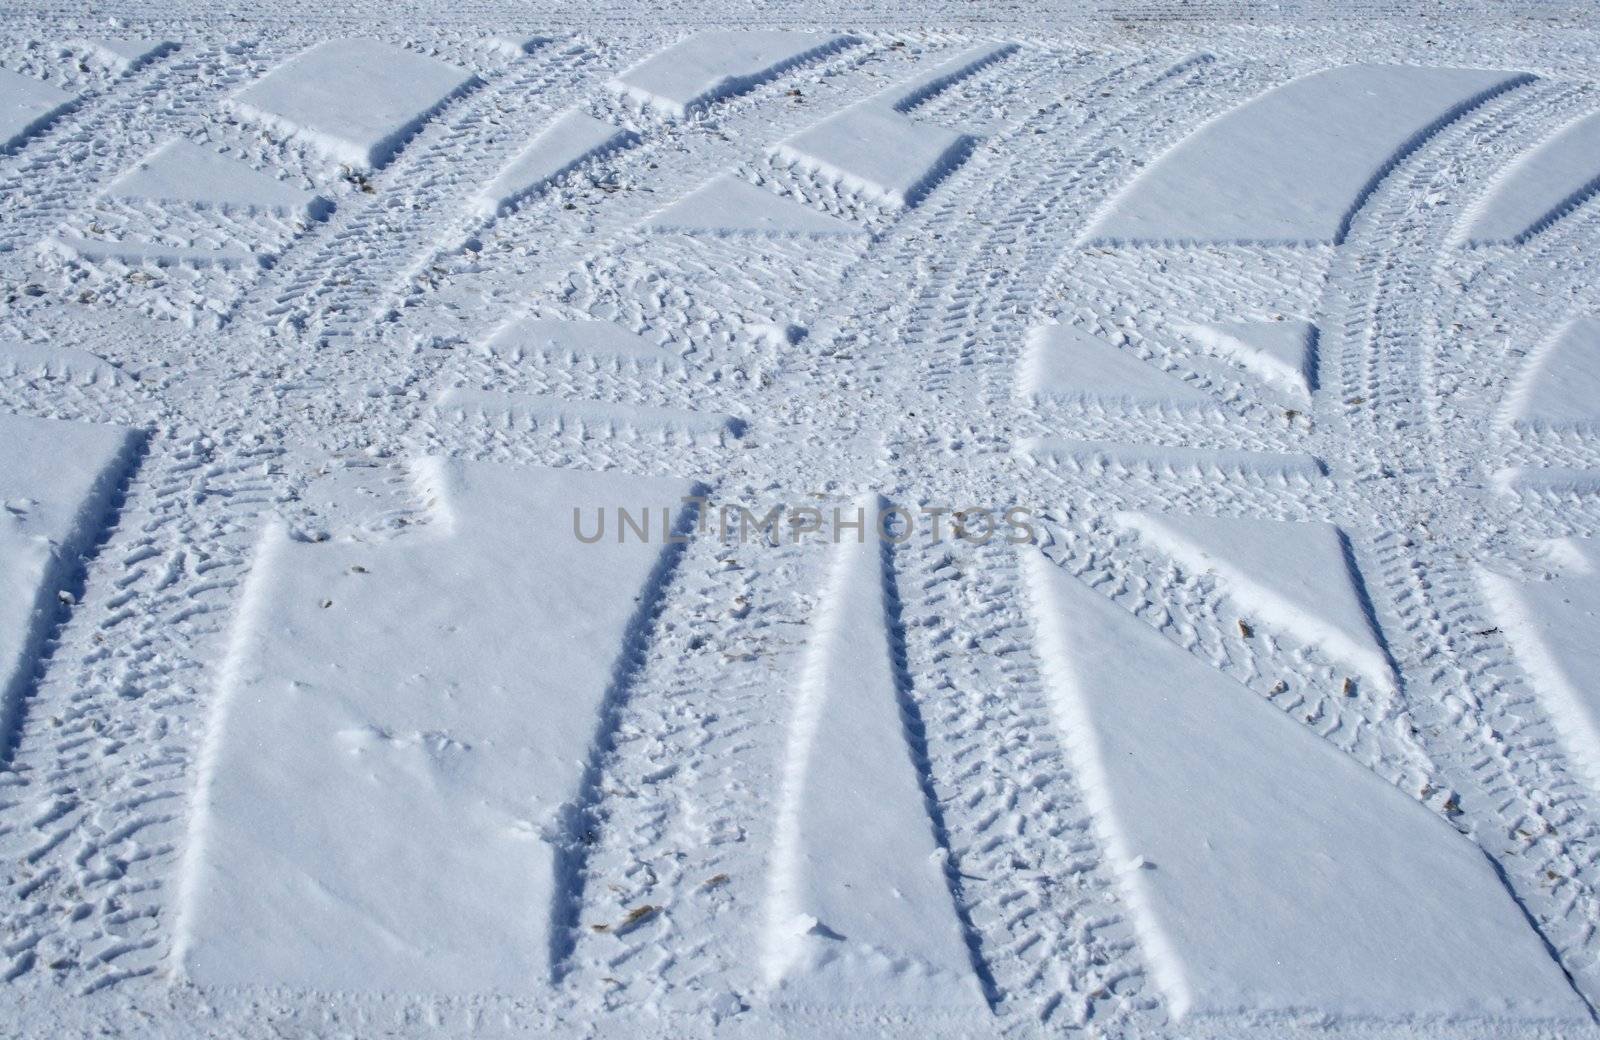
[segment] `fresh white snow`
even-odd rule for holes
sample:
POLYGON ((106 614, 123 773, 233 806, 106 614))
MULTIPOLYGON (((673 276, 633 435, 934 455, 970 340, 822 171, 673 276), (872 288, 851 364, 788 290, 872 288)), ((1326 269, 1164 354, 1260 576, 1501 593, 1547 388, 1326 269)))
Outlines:
POLYGON ((1177 1019, 1239 1012, 1352 1016, 1401 1022, 1416 1014, 1441 1013, 1491 1020, 1514 1014, 1576 1025, 1589 1017, 1479 850, 1425 808, 1363 769, 1320 737, 1042 557, 1029 554, 1026 563, 1056 719, 1078 769, 1145 953, 1177 1019))
POLYGON ((1190 409, 1216 406, 1213 398, 1202 390, 1090 332, 1070 325, 1049 325, 1030 330, 1018 385, 1024 397, 1080 403, 1091 402, 1121 406, 1190 409))
POLYGON ((424 460, 416 476, 432 504, 426 524, 386 545, 348 537, 312 544, 276 527, 265 532, 233 631, 218 714, 207 736, 179 924, 177 961, 186 977, 211 985, 286 986, 345 992, 534 993, 547 988, 561 939, 574 850, 581 842, 575 804, 588 795, 587 755, 601 735, 640 621, 659 592, 670 547, 605 540, 573 549, 571 514, 638 498, 674 512, 693 482, 424 460))
POLYGON ((1138 445, 1080 441, 1053 437, 1025 438, 1017 443, 1019 453, 1041 463, 1078 469, 1140 468, 1151 472, 1172 475, 1190 473, 1314 480, 1325 475, 1326 467, 1314 455, 1138 445))
MULTIPOLYGON (((764 959, 773 1002, 812 1008, 863 1011, 916 1008, 977 1016, 986 1011, 982 989, 973 971, 909 745, 885 587, 885 546, 870 532, 843 531, 832 552, 835 557, 795 699, 778 817, 764 959)), ((883 503, 869 495, 855 506, 874 517, 883 503)))
POLYGON ((1316 327, 1306 320, 1289 318, 1280 320, 1210 323, 1183 327, 1183 331, 1210 353, 1235 363, 1255 377, 1287 393, 1303 404, 1309 404, 1316 385, 1315 347, 1317 335, 1316 327))
POLYGON ((105 188, 106 196, 135 202, 172 203, 216 208, 226 212, 263 212, 310 221, 320 212, 322 203, 317 196, 193 142, 181 139, 165 144, 105 188))
POLYGON ((1168 243, 1247 242, 1295 244, 1338 241, 1344 236, 1349 218, 1376 181, 1436 126, 1494 94, 1527 81, 1528 75, 1488 70, 1367 65, 1347 65, 1296 78, 1209 122, 1164 155, 1120 193, 1085 236, 1091 241, 1168 243))
POLYGON ((1508 242, 1521 243, 1573 210, 1600 189, 1600 113, 1593 113, 1569 123, 1506 169, 1473 208, 1462 238, 1471 245, 1508 242))
POLYGON ((1482 568, 1479 574, 1495 623, 1502 629, 1523 667, 1532 675, 1562 738, 1584 770, 1589 783, 1600 791, 1600 694, 1594 682, 1600 675, 1600 656, 1593 636, 1600 621, 1600 548, 1589 538, 1551 539, 1540 547, 1537 573, 1519 579, 1482 568))
POLYGON ((1535 351, 1508 399, 1504 414, 1512 425, 1541 429, 1592 429, 1600 425, 1600 345, 1600 319, 1579 315, 1566 322, 1535 351))
POLYGON ((30 76, 0 68, 0 151, 14 148, 30 135, 44 128, 74 100, 73 95, 30 76))
POLYGON ((117 72, 130 72, 177 49, 177 45, 169 41, 158 39, 124 39, 94 38, 74 41, 73 45, 117 72))
POLYGON ((130 430, 116 426, 43 420, 0 413, 0 563, 0 754, 8 753, 25 693, 34 679, 39 657, 76 572, 102 531, 110 507, 131 462, 136 442, 130 430))
POLYGON ((230 98, 227 105, 243 119, 261 124, 280 134, 301 139, 331 159, 362 171, 384 166, 410 134, 455 95, 475 84, 476 76, 458 67, 372 38, 334 39, 307 49, 230 98))
POLYGON ((855 41, 850 36, 770 30, 717 30, 697 33, 623 71, 611 83, 613 89, 634 100, 681 118, 714 102, 745 92, 792 67, 855 41))

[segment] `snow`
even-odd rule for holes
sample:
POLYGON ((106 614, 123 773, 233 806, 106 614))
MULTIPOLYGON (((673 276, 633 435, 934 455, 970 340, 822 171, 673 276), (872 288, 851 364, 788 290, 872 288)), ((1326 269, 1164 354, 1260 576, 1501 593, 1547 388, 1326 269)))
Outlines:
POLYGON ((977 141, 972 135, 915 120, 904 114, 921 100, 1009 54, 1013 45, 976 47, 880 95, 850 107, 782 141, 770 150, 775 161, 883 205, 900 208, 915 205, 936 183, 958 165, 977 141))
POLYGON ((1600 319, 1578 315, 1567 322, 1536 351, 1507 401, 1505 417, 1513 425, 1539 429, 1591 430, 1600 427, 1600 319))
POLYGON ((1318 458, 1307 454, 1263 452, 1089 442, 1053 437, 1024 438, 1018 442, 1018 453, 1038 462, 1077 469, 1108 468, 1141 468, 1152 472, 1173 475, 1192 473, 1312 480, 1325 476, 1326 468, 1318 458))
POLYGON ((1594 113, 1570 122, 1506 169, 1471 210, 1462 239, 1466 244, 1523 243, 1577 207, 1600 188, 1600 113, 1594 113))
POLYGON ((1341 241, 1352 214, 1379 178, 1441 125, 1493 95, 1529 81, 1528 75, 1488 70, 1362 64, 1328 69, 1292 80, 1205 124, 1145 170, 1113 201, 1084 237, 1092 243, 1265 243, 1294 244, 1341 241))
POLYGON ((648 220, 647 227, 655 232, 717 235, 764 235, 809 238, 861 234, 862 229, 834 216, 772 192, 735 176, 722 174, 685 196, 648 220))
POLYGON ((282 526, 265 532, 233 632, 219 711, 207 738, 181 903, 177 960, 188 979, 219 986, 290 986, 342 992, 533 993, 550 984, 553 951, 565 943, 560 907, 571 879, 562 865, 578 838, 568 807, 585 793, 586 765, 642 616, 659 593, 671 555, 661 544, 574 541, 572 510, 645 502, 674 511, 695 486, 687 481, 426 460, 415 469, 421 489, 434 498, 427 525, 385 543, 345 537, 321 544, 295 540, 282 526))
POLYGON ((773 147, 776 160, 888 206, 903 207, 915 204, 935 182, 956 166, 975 141, 970 135, 919 123, 890 108, 868 103, 837 114, 773 147))
POLYGON ((942 62, 936 67, 894 88, 892 99, 887 97, 896 111, 907 112, 917 105, 960 80, 972 75, 1014 53, 1018 48, 1015 43, 981 44, 969 48, 942 62))
POLYGON ((484 341, 481 348, 488 354, 518 363, 530 357, 577 361, 587 359, 603 359, 626 362, 671 362, 677 360, 676 354, 667 346, 658 344, 611 322, 554 318, 525 318, 510 322, 484 341))
POLYGON ((34 679, 38 660, 58 615, 58 593, 66 590, 102 531, 116 493, 132 461, 137 439, 130 431, 115 426, 35 419, 0 413, 0 526, 0 755, 9 752, 26 691, 34 679))
POLYGON ((196 268, 213 266, 228 269, 261 267, 266 260, 262 255, 246 250, 198 247, 193 248, 137 241, 92 240, 64 233, 41 243, 41 249, 55 252, 67 257, 96 261, 114 260, 130 266, 148 265, 160 268, 187 267, 196 268))
POLYGON ((1248 614, 1249 623, 1288 631, 1374 681, 1393 682, 1393 671, 1369 618, 1359 580, 1352 566, 1344 534, 1333 524, 1199 516, 1177 516, 1127 512, 1114 518, 1120 529, 1136 534, 1195 574, 1213 573, 1248 614))
POLYGON ((0 341, 0 376, 23 378, 35 376, 66 380, 82 384, 115 383, 124 378, 120 370, 92 353, 64 346, 18 341, 0 341))
MULTIPOLYGON (((779 809, 767 927, 765 969, 773 1003, 838 1010, 935 1009, 945 1013, 984 1014, 987 1009, 967 951, 907 739, 885 601, 885 546, 875 535, 843 531, 833 551, 832 572, 796 698, 779 809)), ((878 496, 867 496, 855 505, 868 518, 879 515, 878 496)))
POLYGON ((96 60, 121 73, 130 72, 177 49, 177 44, 170 41, 155 39, 114 39, 96 38, 75 40, 72 45, 84 51, 96 60))
POLYGON ((1396 1021, 1430 1013, 1491 1020, 1513 1015, 1575 1026, 1589 1017, 1483 855, 1439 817, 1358 765, 1317 734, 1217 672, 1037 553, 1027 556, 1027 571, 1058 726, 1084 781, 1142 948, 1178 1022, 1229 1013, 1292 1013, 1396 1021))
POLYGON ((312 193, 296 187, 206 147, 181 139, 166 143, 104 189, 107 196, 132 201, 185 204, 200 207, 214 207, 224 212, 267 213, 306 220, 316 219, 326 204, 312 193))
POLYGON ((770 30, 717 30, 697 33, 649 57, 618 75, 611 83, 612 88, 642 105, 654 106, 680 119, 713 103, 746 92, 793 67, 854 42, 853 36, 770 30))
POLYGON ((1131 407, 1153 407, 1178 409, 1215 408, 1217 403, 1210 395, 1096 335, 1073 325, 1040 326, 1029 331, 1018 387, 1024 397, 1078 403, 1093 402, 1131 407))
POLYGON ((645 405, 626 405, 595 401, 573 401, 551 396, 507 393, 451 387, 438 396, 437 409, 447 414, 487 417, 502 415, 531 427, 556 432, 575 432, 580 435, 657 434, 683 434, 692 439, 705 438, 722 443, 727 437, 738 437, 744 425, 733 416, 711 412, 645 405))
POLYGON ((1479 574, 1494 621, 1504 633, 1556 723, 1556 729, 1596 790, 1600 790, 1600 659, 1593 636, 1600 613, 1600 547, 1590 538, 1564 538, 1547 541, 1541 548, 1541 574, 1521 580, 1480 567, 1479 574))
POLYGON ((636 137, 629 131, 598 119, 580 110, 572 109, 560 114, 513 159, 476 198, 474 205, 481 216, 490 217, 546 186, 581 165, 606 153, 625 146, 636 137))
POLYGON ((514 59, 521 58, 550 42, 552 38, 542 35, 527 35, 508 34, 486 37, 485 45, 505 57, 514 59))
POLYGON ((33 77, 0 68, 0 152, 14 148, 26 138, 40 131, 59 115, 74 99, 73 95, 33 77))
POLYGON ((1492 485, 1498 493, 1515 496, 1530 493, 1562 495, 1585 495, 1600 492, 1600 471, 1564 466, 1506 466, 1495 470, 1490 476, 1492 485))
POLYGON ((1103 1037, 1107 1040, 1600 1040, 1600 678, 1590 657, 1600 571, 1600 209, 1590 193, 1600 14, 1476 0, 1422 10, 1417 0, 1114 0, 1088 5, 515 5, 259 5, 113 0, 103 8, 20 0, 0 31, 0 86, 44 90, 49 124, 0 157, 0 726, 0 1036, 587 1038, 1103 1037), (887 546, 830 513, 897 513, 887 546))
POLYGON ((1258 379, 1285 392, 1302 404, 1309 404, 1316 385, 1316 327, 1305 319, 1212 323, 1187 326, 1181 330, 1207 350, 1219 357, 1235 362, 1258 379))
POLYGON ((472 87, 478 79, 464 69, 377 40, 354 38, 327 41, 310 48, 273 70, 229 99, 229 107, 246 121, 258 123, 285 136, 301 139, 333 160, 363 171, 384 166, 418 127, 456 95, 472 87))

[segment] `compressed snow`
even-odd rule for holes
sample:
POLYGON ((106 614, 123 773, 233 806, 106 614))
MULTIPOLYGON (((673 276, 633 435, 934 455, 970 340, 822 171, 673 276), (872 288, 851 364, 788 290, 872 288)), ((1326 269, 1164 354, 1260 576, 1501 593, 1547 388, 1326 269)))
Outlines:
POLYGON ((874 202, 891 207, 913 206, 941 179, 959 164, 977 140, 973 136, 910 118, 904 113, 932 94, 1011 53, 1016 48, 1010 44, 977 46, 879 95, 848 108, 783 141, 770 149, 774 160, 807 173, 874 202))
POLYGON ((1144 170, 1112 203, 1084 237, 1091 242, 1205 243, 1311 243, 1340 241, 1349 218, 1377 180, 1439 125, 1494 94, 1529 80, 1527 75, 1490 70, 1349 64, 1292 80, 1207 123, 1144 170))
POLYGON ((453 387, 445 390, 438 399, 437 408, 443 413, 470 416, 503 416, 536 428, 587 435, 614 435, 628 433, 677 433, 693 438, 707 438, 720 443, 727 437, 739 435, 743 425, 736 418, 725 414, 654 406, 618 404, 600 401, 581 401, 541 395, 518 394, 453 387))
POLYGON ((1463 237, 1468 244, 1517 243, 1526 241, 1600 190, 1600 113, 1594 113, 1568 124, 1516 162, 1497 178, 1485 197, 1473 207, 1463 237))
POLYGON ((854 41, 849 36, 772 30, 713 30, 696 34, 655 54, 617 76, 611 83, 612 88, 640 103, 650 105, 681 118, 716 101, 742 93, 800 64, 854 41))
POLYGON ((1182 447, 1098 443, 1050 437, 1023 438, 1018 444, 1018 452, 1039 462, 1078 469, 1111 468, 1134 468, 1160 474, 1216 474, 1261 477, 1316 479, 1327 474, 1321 460, 1307 454, 1219 450, 1182 447))
POLYGON ((44 128, 74 100, 73 95, 32 77, 0 68, 0 152, 16 146, 26 138, 44 128))
POLYGON ((181 138, 165 144, 105 188, 105 196, 131 201, 183 204, 228 212, 261 213, 312 220, 325 205, 317 196, 209 148, 181 138))
POLYGON ((548 987, 557 926, 551 915, 567 879, 557 861, 578 840, 562 807, 579 795, 585 767, 637 622, 658 594, 665 551, 660 540, 577 542, 572 512, 640 503, 676 511, 691 482, 627 475, 433 461, 419 468, 419 491, 433 499, 431 524, 390 541, 300 542, 274 527, 261 540, 222 679, 221 708, 206 743, 178 927, 177 962, 188 977, 207 986, 277 986, 364 993, 531 993, 548 987))
MULTIPOLYGON (((907 740, 886 613, 884 546, 870 529, 861 536, 846 530, 835 548, 832 575, 819 611, 792 721, 778 819, 764 961, 773 1003, 869 1012, 912 1008, 979 1014, 987 1009, 974 974, 907 740)), ((865 517, 878 516, 878 497, 870 495, 856 503, 865 517)))
POLYGON ((896 111, 907 111, 933 95, 1017 51, 1017 44, 1005 43, 1001 44, 981 44, 966 49, 929 70, 894 88, 890 95, 880 99, 889 102, 896 111))
POLYGON ((862 229, 846 221, 731 175, 723 174, 692 192, 648 220, 645 225, 651 230, 666 233, 706 234, 715 236, 744 234, 802 238, 860 234, 862 229))
POLYGON ((1026 559, 1046 671, 1062 738, 1071 752, 1150 970, 1177 1021, 1228 1013, 1300 1012, 1402 1022, 1415 1015, 1589 1022, 1587 1012, 1483 854, 1432 812, 1375 776, 1312 731, 1189 653, 1036 552, 1026 559))
POLYGON ((593 117, 578 109, 571 109, 562 113, 499 173, 477 196, 474 206, 481 216, 489 217, 548 185, 559 177, 591 159, 624 146, 636 138, 631 132, 593 117))
POLYGON ((476 83, 476 76, 452 65, 373 39, 356 38, 329 41, 313 46, 235 94, 227 103, 240 117, 304 141, 332 159, 365 171, 385 165, 401 147, 405 139, 451 98, 476 83))
MULTIPOLYGON (((9 751, 23 699, 34 678, 38 656, 57 617, 59 592, 64 590, 102 530, 114 496, 130 464, 136 442, 130 431, 116 426, 34 419, 0 412, 0 570, 0 756, 9 751)), ((4 364, 7 347, 0 347, 0 365, 4 364)))
POLYGON ((1182 516, 1130 512, 1116 514, 1115 523, 1121 530, 1135 532, 1195 574, 1215 573, 1225 589, 1250 616, 1250 623, 1285 630, 1373 680, 1392 684, 1393 672, 1368 615, 1342 532, 1334 524, 1188 515, 1182 516))

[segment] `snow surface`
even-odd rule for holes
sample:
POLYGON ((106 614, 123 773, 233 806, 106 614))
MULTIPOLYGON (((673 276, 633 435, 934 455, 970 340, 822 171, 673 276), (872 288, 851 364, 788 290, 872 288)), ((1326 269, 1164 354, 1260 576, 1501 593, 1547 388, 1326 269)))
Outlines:
POLYGON ((550 356, 573 362, 592 359, 644 362, 673 360, 676 356, 672 350, 610 322, 553 318, 525 318, 508 323, 483 342, 482 348, 486 353, 518 363, 531 356, 550 356))
POLYGON ((618 75, 610 84, 616 90, 642 104, 656 106, 679 119, 714 102, 749 90, 794 66, 855 41, 850 36, 771 30, 723 30, 701 32, 649 57, 618 75))
POLYGON ((1079 441, 1061 438, 1041 437, 1018 441, 1019 452, 1041 463, 1078 468, 1124 468, 1137 467, 1166 474, 1193 473, 1264 477, 1315 479, 1326 475, 1326 466, 1314 456, 1301 454, 1154 446, 1079 441))
POLYGON ((74 100, 73 95, 32 77, 0 68, 0 151, 15 147, 24 139, 45 127, 74 100))
POLYGON ((129 430, 112 426, 42 420, 0 413, 0 530, 0 753, 8 752, 26 691, 32 682, 39 656, 57 618, 59 594, 69 593, 70 582, 101 531, 115 494, 130 463, 136 440, 129 430))
POLYGON ((0 151, 0 966, 3 1037, 965 1038, 1101 1037, 1112 1040, 1600 1040, 1600 665, 1590 659, 1598 598, 1600 210, 1590 190, 1600 19, 1574 3, 1098 0, 1094 5, 803 3, 797 6, 413 5, 110 1, 89 14, 39 0, 14 0, 0 36, 0 107, 33 129, 0 151))
POLYGON ((1309 404, 1316 385, 1315 350, 1317 331, 1314 325, 1302 319, 1216 323, 1187 326, 1182 331, 1211 353, 1236 363, 1257 378, 1284 391, 1303 404, 1309 404))
POLYGON ((1331 242, 1343 239, 1351 215, 1378 178, 1436 126, 1494 94, 1525 82, 1528 75, 1486 70, 1365 65, 1351 65, 1316 72, 1287 83, 1211 121, 1160 158, 1117 197, 1086 235, 1093 242, 1225 242, 1296 243, 1331 242))
POLYGON ((914 120, 904 113, 922 99, 1010 53, 1012 46, 979 46, 879 96, 846 109, 772 147, 774 159, 878 203, 898 207, 914 205, 941 178, 950 173, 976 141, 972 135, 914 120))
POLYGON ((425 460, 416 475, 432 501, 428 524, 392 545, 298 541, 281 527, 267 530, 233 631, 218 713, 205 746, 177 939, 177 959, 187 977, 212 985, 290 986, 345 992, 528 993, 546 986, 559 952, 576 826, 570 807, 592 782, 586 767, 637 632, 672 558, 660 544, 600 542, 572 550, 572 514, 638 495, 673 512, 693 482, 425 460))
POLYGON ((1215 405, 1209 394, 1102 338, 1072 325, 1049 325, 1030 330, 1019 386, 1020 393, 1033 398, 1077 402, 1090 401, 1136 407, 1193 408, 1215 405))
POLYGON ((470 415, 506 414, 534 429, 547 429, 554 433, 576 431, 581 435, 623 435, 645 433, 679 433, 692 437, 708 437, 720 443, 728 436, 737 437, 743 425, 732 416, 710 412, 645 405, 624 405, 594 401, 575 401, 553 396, 513 394, 452 387, 440 394, 437 406, 441 411, 470 415))
POLYGON ((525 196, 540 189, 589 160, 628 143, 635 136, 622 128, 595 118, 580 110, 569 110, 555 120, 531 142, 478 196, 474 204, 480 214, 487 217, 515 204, 525 196))
POLYGON ((1568 321, 1534 353, 1524 373, 1507 402, 1506 416, 1513 425, 1549 429, 1593 429, 1600 425, 1600 335, 1600 319, 1578 315, 1568 321))
POLYGON ((1477 245, 1500 242, 1521 243, 1573 210, 1600 189, 1600 113, 1594 113, 1571 122, 1509 167, 1474 207, 1463 237, 1468 244, 1477 245))
MULTIPOLYGON (((868 1010, 919 1008, 978 1016, 986 1012, 985 999, 972 967, 909 746, 885 594, 885 546, 875 537, 845 532, 835 548, 825 616, 816 629, 796 701, 775 841, 765 961, 773 1002, 815 1008, 868 1010)), ((885 503, 870 495, 857 508, 874 517, 885 503)))
POLYGON ((136 69, 176 49, 177 45, 169 41, 157 39, 117 39, 96 38, 73 41, 75 46, 116 71, 125 73, 136 69))
POLYGON ((384 166, 411 133, 455 95, 473 86, 477 77, 461 68, 371 38, 331 40, 306 50, 231 97, 227 104, 242 118, 306 142, 330 158, 362 171, 384 166))
POLYGON ((1523 581, 1485 569, 1479 573, 1494 618, 1524 666, 1534 678, 1560 733, 1596 790, 1600 790, 1600 690, 1595 683, 1600 674, 1600 655, 1593 637, 1600 619, 1600 547, 1587 537, 1550 540, 1540 547, 1544 573, 1523 581))
POLYGON ((1085 784, 1141 942, 1177 1019, 1242 1011, 1350 1015, 1379 1020, 1439 1012, 1493 1020, 1510 1014, 1580 1024, 1589 1014, 1531 933, 1484 855, 1437 817, 1132 615, 1039 556, 1028 557, 1028 570, 1058 722, 1085 784))
POLYGON ((1372 679, 1392 682, 1393 671, 1378 641, 1363 601, 1364 595, 1351 568, 1344 534, 1332 524, 1215 517, 1120 513, 1114 519, 1121 529, 1133 532, 1195 573, 1213 572, 1250 615, 1249 622, 1285 629, 1372 679))
POLYGON ((725 174, 717 177, 649 219, 648 227, 657 232, 720 235, 752 234, 802 237, 814 237, 857 234, 861 229, 827 213, 812 209, 739 178, 725 174))
POLYGON ((321 201, 312 193, 295 187, 205 147, 182 139, 165 144, 104 189, 107 196, 133 201, 188 204, 198 207, 214 207, 224 211, 265 212, 311 220, 321 211, 321 201))

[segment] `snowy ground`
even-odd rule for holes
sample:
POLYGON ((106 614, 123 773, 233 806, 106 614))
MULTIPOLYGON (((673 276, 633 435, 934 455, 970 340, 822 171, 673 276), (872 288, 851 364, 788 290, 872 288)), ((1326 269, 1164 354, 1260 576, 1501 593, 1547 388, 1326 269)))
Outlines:
POLYGON ((1562 7, 1460 7, 1446 20, 1370 5, 1045 7, 672 10, 290 4, 256 13, 129 4, 119 19, 26 3, 0 20, 0 1035, 281 1036, 1600 1036, 1600 79, 1600 22, 1562 7))

